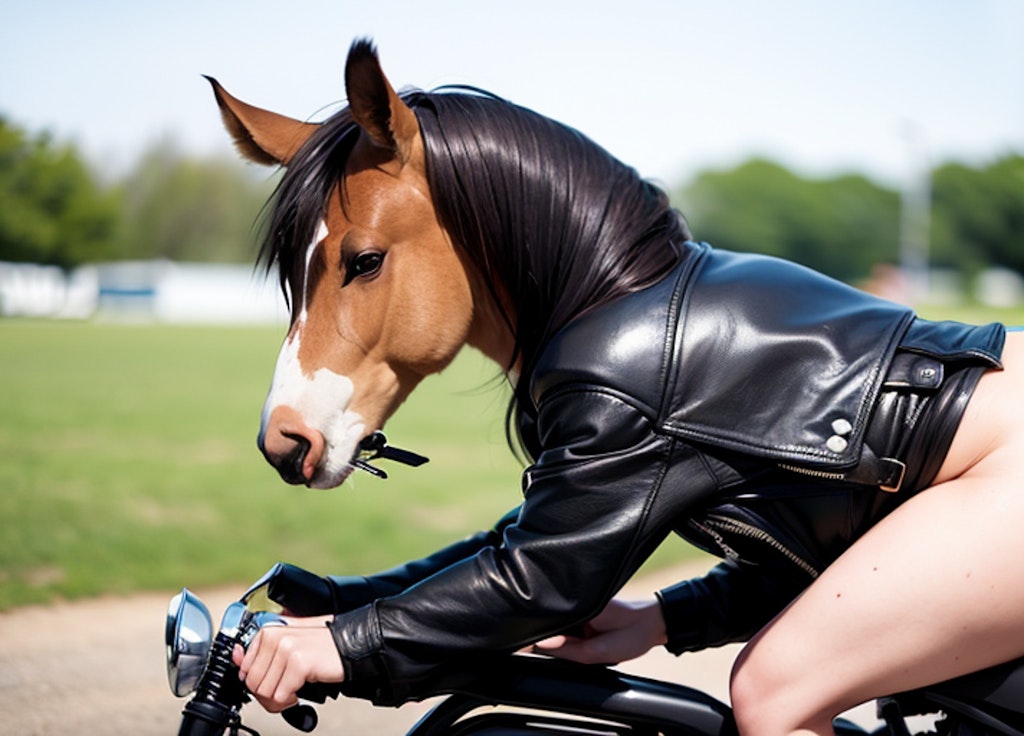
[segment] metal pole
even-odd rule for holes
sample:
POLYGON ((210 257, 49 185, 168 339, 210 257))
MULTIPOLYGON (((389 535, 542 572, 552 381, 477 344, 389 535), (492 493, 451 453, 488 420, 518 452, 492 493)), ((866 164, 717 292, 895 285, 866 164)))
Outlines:
POLYGON ((908 157, 908 165, 901 196, 900 241, 899 257, 901 269, 907 280, 910 304, 917 304, 928 299, 930 287, 929 280, 930 223, 931 217, 931 169, 920 128, 909 121, 902 129, 908 157))

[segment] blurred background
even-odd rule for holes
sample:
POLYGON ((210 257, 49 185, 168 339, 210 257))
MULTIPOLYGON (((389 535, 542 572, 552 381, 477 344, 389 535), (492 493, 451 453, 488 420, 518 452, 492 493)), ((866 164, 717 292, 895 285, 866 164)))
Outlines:
MULTIPOLYGON (((820 2, 589 2, 438 0, 431 2, 198 2, 7 0, 0 16, 0 609, 70 598, 249 582, 279 558, 325 572, 365 572, 402 561, 488 524, 517 502, 519 466, 505 447, 502 415, 507 398, 497 370, 470 352, 416 393, 388 428, 394 440, 433 458, 423 469, 395 468, 388 482, 364 477, 329 493, 284 487, 254 448, 258 416, 283 331, 285 309, 273 282, 253 267, 258 216, 278 174, 237 161, 202 73, 216 76, 236 97, 299 118, 320 121, 343 104, 342 65, 352 38, 371 35, 394 85, 427 88, 454 83, 480 86, 577 128, 668 190, 699 238, 722 248, 759 251, 790 258, 935 316, 1024 323, 1024 5, 1012 0, 820 2)), ((655 564, 677 561, 684 552, 670 548, 655 564)))

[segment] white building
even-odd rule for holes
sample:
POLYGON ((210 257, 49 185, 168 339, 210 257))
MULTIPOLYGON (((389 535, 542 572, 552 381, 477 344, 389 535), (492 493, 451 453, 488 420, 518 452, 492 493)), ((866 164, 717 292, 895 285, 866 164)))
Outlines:
POLYGON ((187 323, 225 323, 236 324, 287 323, 287 312, 274 272, 265 277, 262 270, 246 265, 225 264, 181 263, 162 260, 117 262, 81 266, 67 275, 57 267, 0 262, 0 315, 81 319, 92 318, 187 323))

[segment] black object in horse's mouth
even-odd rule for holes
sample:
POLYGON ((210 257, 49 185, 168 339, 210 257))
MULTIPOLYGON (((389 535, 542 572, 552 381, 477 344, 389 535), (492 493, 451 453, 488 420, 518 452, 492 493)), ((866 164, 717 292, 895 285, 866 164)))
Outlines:
POLYGON ((351 461, 352 466, 358 469, 363 470, 377 477, 384 479, 388 477, 385 471, 373 465, 369 461, 379 458, 391 460, 417 468, 430 460, 426 457, 410 451, 388 445, 386 436, 381 431, 375 431, 360 442, 351 461))

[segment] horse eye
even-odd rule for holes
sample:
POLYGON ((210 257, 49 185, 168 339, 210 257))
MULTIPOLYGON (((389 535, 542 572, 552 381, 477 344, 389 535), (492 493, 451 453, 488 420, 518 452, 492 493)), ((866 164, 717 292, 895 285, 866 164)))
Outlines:
POLYGON ((367 276, 371 275, 377 272, 382 265, 384 258, 384 254, 376 251, 365 251, 356 255, 351 261, 349 266, 346 270, 346 284, 356 277, 367 276))

